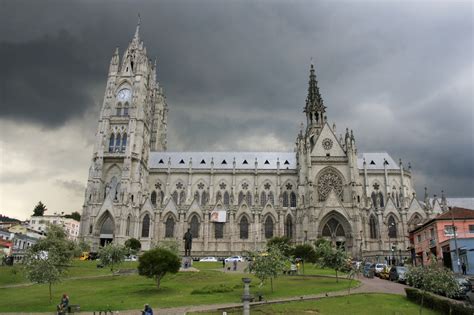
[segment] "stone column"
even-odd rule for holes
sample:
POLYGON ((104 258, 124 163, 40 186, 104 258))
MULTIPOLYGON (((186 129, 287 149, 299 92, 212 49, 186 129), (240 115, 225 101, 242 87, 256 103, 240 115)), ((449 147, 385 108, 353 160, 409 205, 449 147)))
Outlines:
POLYGON ((249 290, 249 285, 251 281, 251 279, 249 278, 242 278, 242 280, 244 284, 244 293, 242 297, 243 305, 243 315, 250 315, 250 306, 251 296, 249 290))

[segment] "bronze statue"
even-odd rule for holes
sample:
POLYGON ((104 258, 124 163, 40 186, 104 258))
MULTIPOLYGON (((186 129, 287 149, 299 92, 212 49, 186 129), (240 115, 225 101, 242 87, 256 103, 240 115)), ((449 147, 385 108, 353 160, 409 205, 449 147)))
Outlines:
POLYGON ((185 256, 189 256, 191 255, 192 243, 192 234, 190 231, 190 229, 188 229, 186 233, 185 233, 183 238, 185 241, 185 256))

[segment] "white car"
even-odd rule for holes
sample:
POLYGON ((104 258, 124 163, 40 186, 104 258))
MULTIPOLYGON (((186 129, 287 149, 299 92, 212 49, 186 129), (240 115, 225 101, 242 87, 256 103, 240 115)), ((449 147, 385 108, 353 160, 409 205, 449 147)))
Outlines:
POLYGON ((386 269, 387 265, 382 263, 378 263, 376 264, 375 265, 375 274, 377 275, 383 271, 385 267, 386 269))
POLYGON ((135 255, 129 255, 131 256, 126 256, 124 260, 125 261, 137 261, 138 259, 139 258, 135 255))
POLYGON ((227 263, 236 261, 239 262, 243 262, 243 258, 240 256, 233 256, 229 257, 224 260, 226 264, 227 263))
POLYGON ((201 262, 218 262, 217 258, 215 257, 204 257, 199 260, 201 262))

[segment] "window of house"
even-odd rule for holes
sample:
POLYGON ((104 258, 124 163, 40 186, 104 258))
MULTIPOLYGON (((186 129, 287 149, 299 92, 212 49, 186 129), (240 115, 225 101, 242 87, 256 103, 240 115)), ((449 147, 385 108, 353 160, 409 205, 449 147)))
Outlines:
POLYGON ((417 238, 418 243, 420 243, 422 238, 421 239, 421 234, 419 234, 418 233, 417 238))
POLYGON ((444 232, 445 236, 454 236, 454 229, 452 225, 445 225, 444 228, 444 232))
POLYGON ((474 225, 469 225, 469 233, 474 233, 474 225))
POLYGON ((435 235, 434 228, 432 228, 431 227, 430 232, 431 239, 434 239, 435 237, 435 235))

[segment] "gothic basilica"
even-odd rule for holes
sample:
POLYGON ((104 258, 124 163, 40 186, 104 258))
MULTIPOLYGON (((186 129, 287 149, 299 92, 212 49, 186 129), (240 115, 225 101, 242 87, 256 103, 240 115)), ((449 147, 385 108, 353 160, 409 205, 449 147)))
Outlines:
POLYGON ((355 135, 346 129, 337 137, 335 124, 329 124, 325 105, 319 92, 314 66, 310 65, 308 89, 304 111, 307 122, 296 136, 296 146, 285 152, 168 152, 166 139, 168 104, 156 77, 156 65, 148 58, 146 49, 140 38, 138 25, 134 36, 120 59, 118 48, 111 59, 89 173, 81 222, 81 237, 95 248, 111 241, 123 243, 130 238, 139 239, 145 251, 165 240, 178 240, 184 252, 183 236, 189 227, 193 238, 192 256, 224 256, 262 249, 270 237, 287 236, 297 244, 314 241, 323 236, 357 257, 385 257, 395 254, 407 257, 409 248, 408 231, 421 222, 441 211, 440 205, 419 202, 415 196, 411 167, 393 159, 387 152, 358 153, 355 135))

